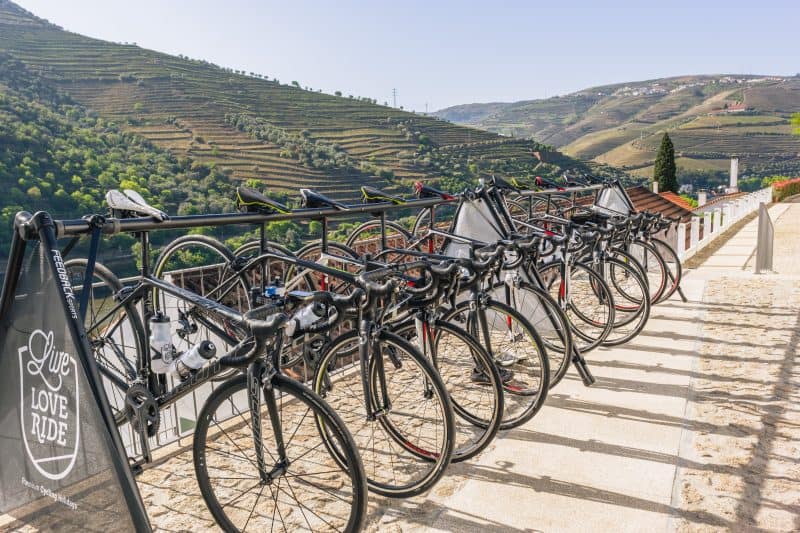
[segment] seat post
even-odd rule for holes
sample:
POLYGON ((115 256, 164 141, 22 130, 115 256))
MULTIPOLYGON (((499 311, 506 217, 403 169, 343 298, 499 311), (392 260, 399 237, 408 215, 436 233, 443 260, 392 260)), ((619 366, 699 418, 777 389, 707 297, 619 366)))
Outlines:
POLYGON ((322 253, 328 253, 328 221, 326 216, 321 217, 322 229, 322 234, 321 241, 322 253))
POLYGON ((380 220, 381 224, 381 252, 387 249, 386 226, 386 211, 381 211, 381 216, 380 220))
MULTIPOLYGON (((260 294, 263 295, 266 287, 271 281, 270 260, 268 259, 267 261, 261 262, 261 289, 260 294)), ((260 247, 260 253, 262 254, 267 251, 267 239, 266 222, 262 222, 259 227, 260 247)))
MULTIPOLYGON (((435 205, 430 205, 430 224, 429 231, 435 230, 435 205)), ((429 236, 428 249, 428 253, 433 253, 436 247, 435 244, 436 236, 432 234, 429 236)))

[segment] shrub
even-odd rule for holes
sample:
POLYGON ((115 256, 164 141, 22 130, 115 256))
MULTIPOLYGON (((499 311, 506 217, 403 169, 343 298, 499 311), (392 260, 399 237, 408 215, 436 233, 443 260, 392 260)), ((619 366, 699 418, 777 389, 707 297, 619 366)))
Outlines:
POLYGON ((773 193, 773 201, 777 202, 794 195, 800 194, 800 177, 783 181, 772 183, 773 193))

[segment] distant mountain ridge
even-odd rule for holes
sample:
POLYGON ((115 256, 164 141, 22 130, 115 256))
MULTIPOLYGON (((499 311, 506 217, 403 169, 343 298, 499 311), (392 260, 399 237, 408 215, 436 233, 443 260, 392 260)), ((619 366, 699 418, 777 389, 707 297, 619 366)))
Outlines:
POLYGON ((722 74, 674 77, 593 87, 563 96, 507 103, 464 104, 447 108, 433 113, 440 118, 510 136, 526 138, 531 137, 560 149, 570 156, 610 164, 645 176, 650 172, 658 141, 665 130, 671 133, 682 167, 697 170, 725 169, 729 156, 739 155, 746 170, 756 173, 800 171, 800 138, 791 136, 790 115, 800 110, 800 77, 722 74))

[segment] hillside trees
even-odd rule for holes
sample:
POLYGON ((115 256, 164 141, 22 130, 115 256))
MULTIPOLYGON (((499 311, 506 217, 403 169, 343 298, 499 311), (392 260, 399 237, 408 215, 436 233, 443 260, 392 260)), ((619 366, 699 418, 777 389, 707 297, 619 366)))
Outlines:
MULTIPOLYGON (((0 89, 0 187, 5 192, 0 222, 6 230, 0 231, 0 255, 7 253, 10 240, 9 228, 17 211, 48 210, 55 218, 78 218, 86 214, 106 212, 105 193, 112 188, 129 188, 138 191, 152 204, 170 213, 184 214, 229 211, 234 210, 234 184, 220 171, 188 158, 177 158, 136 135, 121 130, 111 122, 89 115, 86 110, 58 94, 39 89, 35 75, 25 71, 19 63, 0 56, 0 72, 5 73, 6 87, 0 89), (14 90, 18 83, 23 91, 14 90)), ((129 237, 117 236, 110 242, 111 247, 130 246, 129 237)), ((168 236, 154 234, 155 245, 168 236)))
POLYGON ((654 181, 657 181, 659 185, 659 191, 664 192, 668 191, 677 192, 679 187, 676 174, 676 169, 674 147, 669 135, 665 132, 662 138, 661 144, 654 165, 654 181))

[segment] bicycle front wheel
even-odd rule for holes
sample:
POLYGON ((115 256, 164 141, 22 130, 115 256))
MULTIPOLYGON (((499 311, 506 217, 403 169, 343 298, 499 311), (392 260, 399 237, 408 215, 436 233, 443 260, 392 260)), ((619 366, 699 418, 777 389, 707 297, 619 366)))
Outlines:
POLYGON ((211 513, 224 531, 339 531, 354 532, 360 529, 366 509, 367 491, 363 468, 351 437, 339 418, 324 401, 304 386, 282 375, 273 376, 270 389, 263 389, 264 395, 273 394, 276 410, 271 414, 266 406, 261 409, 259 428, 255 427, 248 401, 247 375, 239 375, 223 384, 212 393, 200 414, 194 438, 194 466, 202 495, 211 513), (326 429, 325 439, 332 440, 345 461, 332 457, 315 423, 322 419, 326 429), (260 476, 256 449, 256 435, 260 435, 263 462, 269 475, 266 481, 260 476))
POLYGON ((581 353, 586 353, 601 344, 610 334, 614 324, 615 316, 614 302, 609 287, 599 274, 586 265, 578 262, 566 267, 559 259, 540 267, 538 271, 545 288, 560 305, 570 322, 574 335, 573 339, 581 353), (569 280, 565 280, 561 273, 568 269, 569 280))
POLYGON ((353 331, 331 341, 320 357, 314 381, 314 389, 342 418, 353 436, 363 462, 370 489, 381 495, 391 497, 411 497, 428 490, 440 479, 450 461, 454 445, 454 421, 451 404, 444 383, 433 367, 414 347, 397 335, 382 331, 377 340, 377 349, 370 355, 367 376, 371 391, 369 401, 365 398, 361 363, 358 356, 359 335, 353 331))
POLYGON ((501 375, 488 354, 472 336, 449 322, 437 321, 434 325, 409 323, 393 331, 417 346, 426 358, 432 362, 445 384, 452 403, 455 416, 455 443, 452 461, 459 462, 472 458, 488 446, 494 438, 501 424, 504 406, 504 396, 501 375))
POLYGON ((503 366, 514 375, 504 384, 504 409, 501 429, 508 429, 519 426, 532 418, 543 406, 549 386, 549 363, 545 347, 539 335, 525 318, 517 311, 511 307, 495 300, 490 299, 480 303, 477 309, 470 309, 472 302, 463 300, 456 308, 445 315, 441 320, 461 325, 488 352, 494 364, 503 366))

